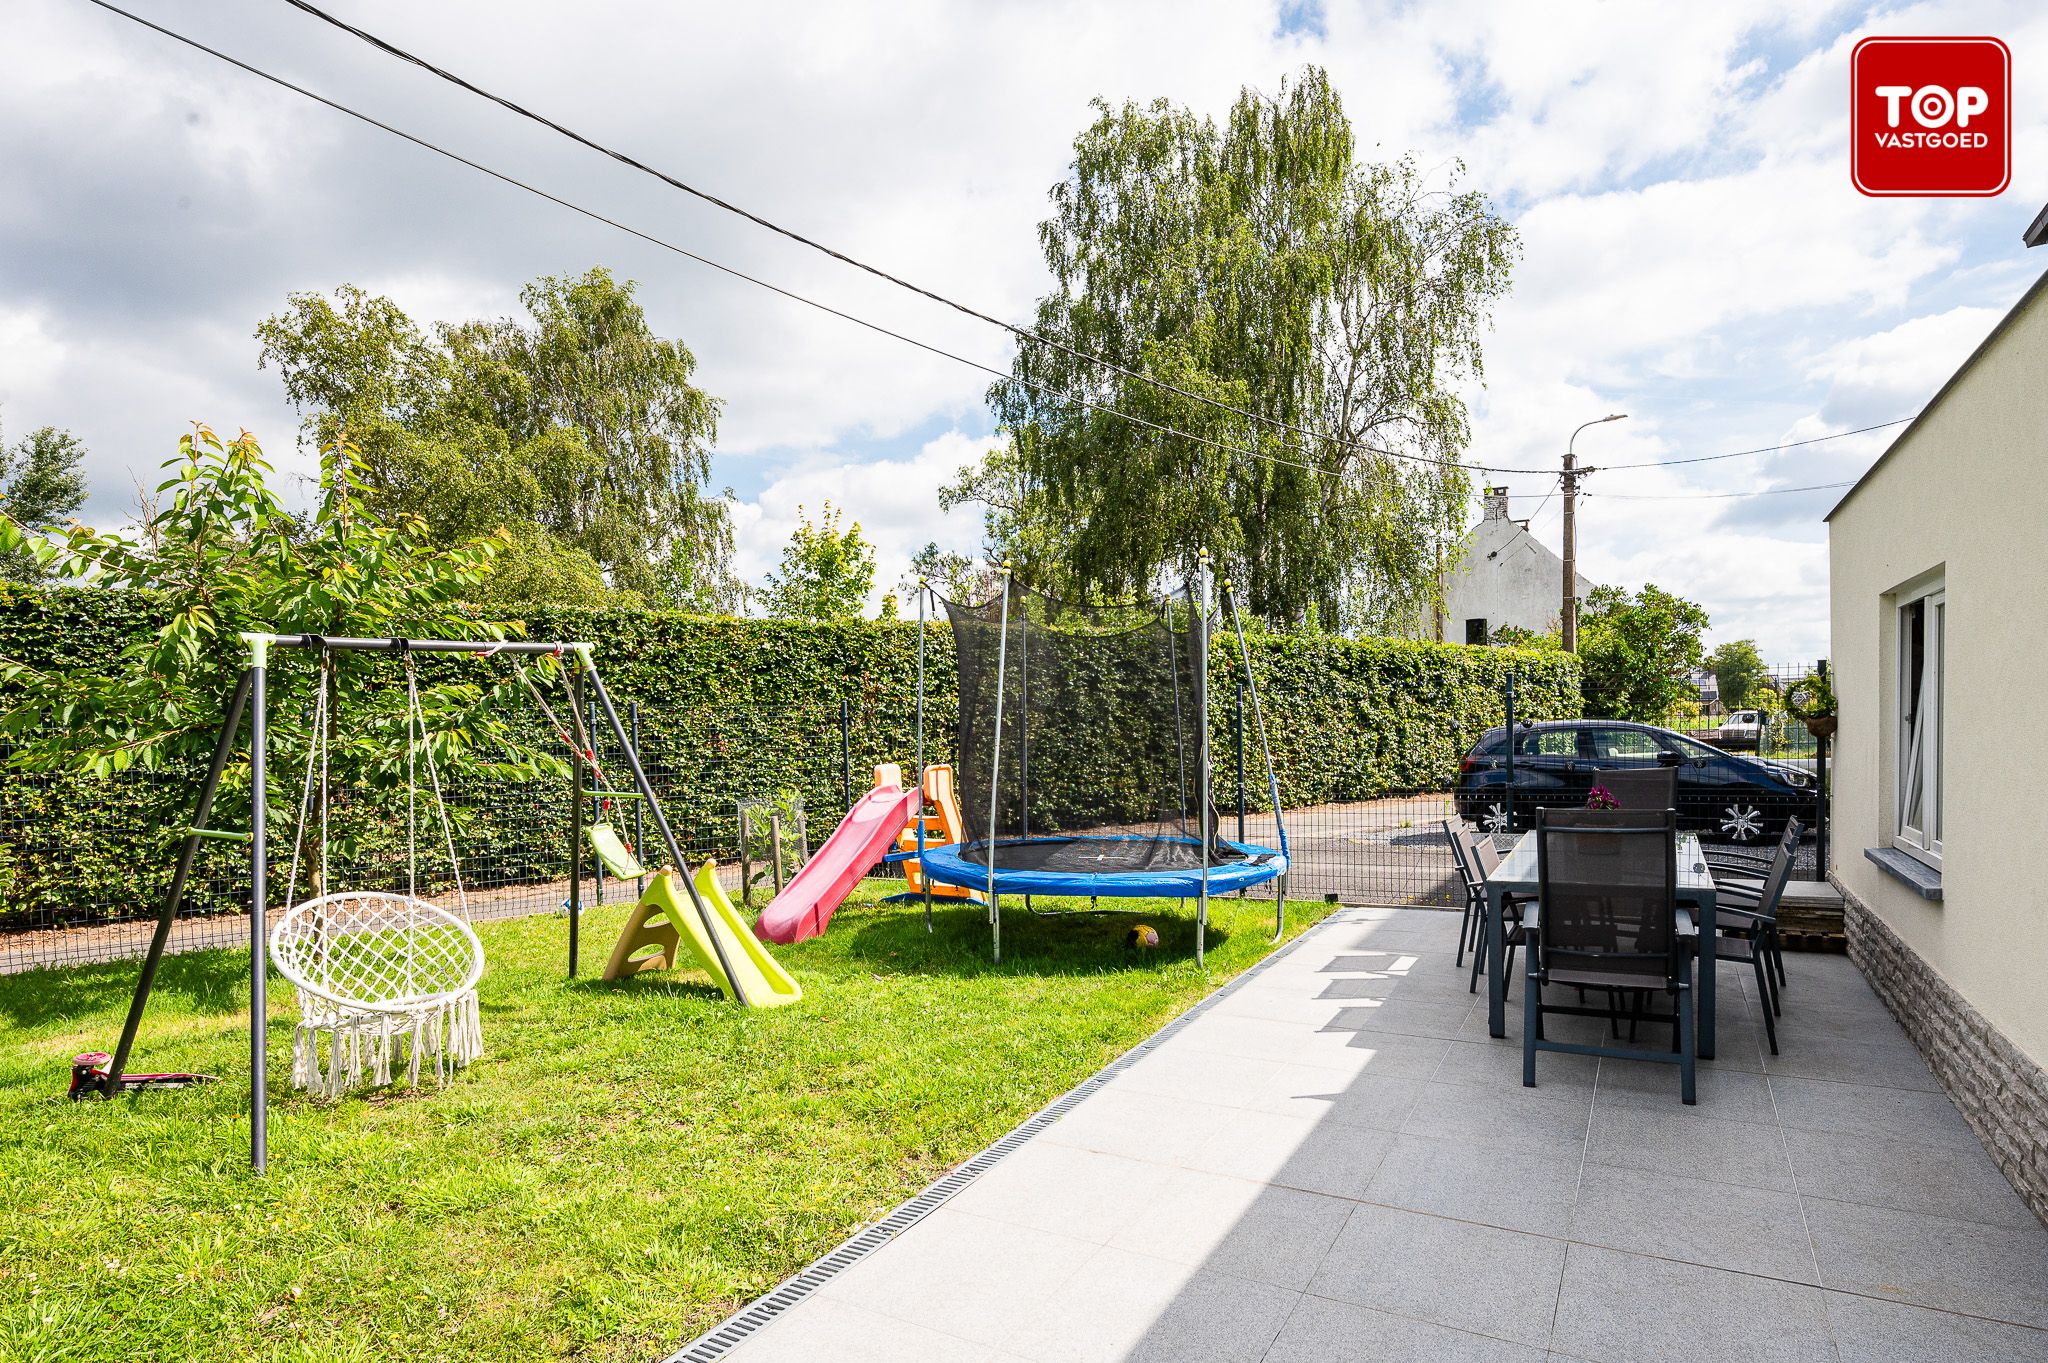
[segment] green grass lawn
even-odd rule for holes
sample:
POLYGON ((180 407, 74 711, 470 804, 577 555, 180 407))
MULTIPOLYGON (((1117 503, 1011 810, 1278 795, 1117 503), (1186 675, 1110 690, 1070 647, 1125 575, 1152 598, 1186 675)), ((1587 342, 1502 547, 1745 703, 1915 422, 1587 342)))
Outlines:
MULTIPOLYGON (((210 952, 166 960, 131 1069, 191 1068, 225 1076, 219 1085, 74 1106, 62 1095, 73 1053, 112 1047, 133 985, 133 963, 0 977, 0 1359, 654 1359, 723 1317, 975 1151, 1266 953, 1271 902, 1222 900, 1212 905, 1206 974, 1194 965, 1192 915, 1169 903, 1145 905, 1162 945, 1142 954, 1123 945, 1129 918, 1004 916, 1004 964, 991 966, 986 916, 974 908, 941 909, 931 936, 917 907, 849 903, 823 938, 776 953, 806 990, 800 1005, 753 1013, 722 1002, 699 974, 653 975, 614 984, 564 979, 564 920, 547 916, 482 926, 489 965, 480 988, 486 1055, 445 1088, 369 1090, 331 1104, 299 1096, 286 1085, 295 999, 280 980, 272 988, 270 1176, 247 1171, 246 953, 210 952)), ((627 911, 618 905, 585 916, 585 970, 598 969, 627 911)), ((1328 905, 1290 904, 1291 931, 1318 919, 1328 905)))

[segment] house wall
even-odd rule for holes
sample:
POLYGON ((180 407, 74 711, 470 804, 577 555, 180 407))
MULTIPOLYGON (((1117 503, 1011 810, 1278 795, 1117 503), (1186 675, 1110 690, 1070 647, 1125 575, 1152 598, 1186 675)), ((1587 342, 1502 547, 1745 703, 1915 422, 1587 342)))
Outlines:
MULTIPOLYGON (((2048 292, 2040 283, 1830 518, 1832 655, 1841 716, 1833 766, 1832 874, 1852 901, 1851 946, 1896 1011, 1965 1035, 1981 1023, 2003 1035, 2034 1084, 2048 1052, 2048 766, 2035 739, 2048 715, 2048 343, 2048 292), (1943 847, 1939 900, 1930 900, 1865 858, 1865 849, 1889 846, 1895 818, 1897 669, 1893 592, 1937 572, 1943 575, 1947 597, 1943 718, 1943 847)), ((1943 1079, 1981 1129, 2017 1103, 2018 1092, 1995 1084, 1973 1101, 1952 1056, 1943 1079)), ((2004 1118, 2037 1123, 2048 1139, 2048 1112, 2004 1118)))
MULTIPOLYGON (((1506 498, 1489 495, 1486 517, 1470 532, 1458 567, 1445 578, 1443 637, 1450 642, 1465 643, 1465 621, 1473 617, 1487 620, 1489 633, 1509 625, 1541 633, 1558 630, 1561 611, 1562 562, 1558 555, 1506 515, 1506 498)), ((1578 594, 1582 601, 1595 585, 1578 576, 1578 594)))

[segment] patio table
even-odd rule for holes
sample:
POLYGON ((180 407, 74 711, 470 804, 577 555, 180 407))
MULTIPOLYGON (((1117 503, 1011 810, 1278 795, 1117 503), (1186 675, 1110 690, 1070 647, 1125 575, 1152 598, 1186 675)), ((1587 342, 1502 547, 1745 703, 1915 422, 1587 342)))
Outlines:
MULTIPOLYGON (((1716 887, 1696 835, 1681 832, 1677 852, 1677 901, 1694 908, 1700 945, 1700 967, 1697 973, 1697 1055, 1703 1059, 1712 1058, 1715 1051, 1715 968, 1713 950, 1716 928, 1716 887)), ((1488 1024, 1491 1037, 1505 1037, 1504 903, 1510 895, 1533 898, 1539 893, 1536 835, 1533 830, 1521 835, 1510 853, 1487 879, 1488 1024)))

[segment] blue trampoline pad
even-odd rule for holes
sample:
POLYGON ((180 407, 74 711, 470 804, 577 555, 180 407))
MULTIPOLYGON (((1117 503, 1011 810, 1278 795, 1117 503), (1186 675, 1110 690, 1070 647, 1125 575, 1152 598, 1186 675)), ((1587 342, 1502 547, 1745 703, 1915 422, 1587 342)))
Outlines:
MULTIPOLYGON (((1002 840, 994 844, 994 888, 997 893, 1053 896, 1194 898, 1201 893, 1200 843, 1193 839, 1159 839, 1104 836, 1062 836, 1002 840)), ((1278 849, 1218 840, 1229 856, 1208 867, 1208 890, 1211 895, 1230 893, 1271 881, 1287 870, 1287 859, 1278 849)), ((989 888, 989 843, 979 841, 926 848, 920 866, 935 882, 975 889, 989 888)))

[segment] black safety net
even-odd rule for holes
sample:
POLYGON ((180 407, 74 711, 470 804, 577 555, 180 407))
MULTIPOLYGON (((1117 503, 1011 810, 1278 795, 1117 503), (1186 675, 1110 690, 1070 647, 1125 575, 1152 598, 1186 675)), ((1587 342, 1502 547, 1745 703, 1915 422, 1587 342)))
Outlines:
MULTIPOLYGON (((970 841, 962 855, 986 865, 990 843, 1002 867, 1098 874, 1186 870, 1203 865, 1200 819, 1201 738, 1206 720, 1200 629, 1187 596, 1146 608, 1084 611, 1014 586, 1007 597, 973 605, 946 602, 956 644, 960 701, 958 783, 970 841)), ((1242 857, 1231 845, 1215 841, 1212 810, 1210 866, 1242 857)))

